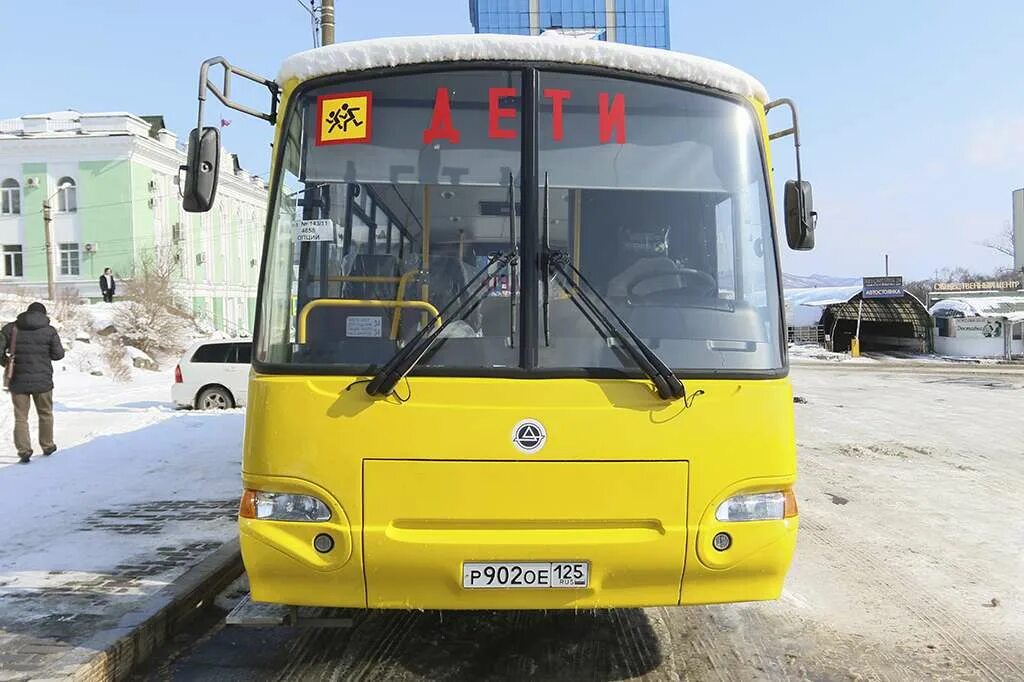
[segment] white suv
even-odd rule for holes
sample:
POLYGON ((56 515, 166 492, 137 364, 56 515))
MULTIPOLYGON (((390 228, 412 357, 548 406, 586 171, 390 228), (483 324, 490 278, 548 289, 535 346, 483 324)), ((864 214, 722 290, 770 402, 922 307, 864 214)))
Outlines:
POLYGON ((172 400, 179 406, 200 409, 226 409, 244 405, 246 401, 252 346, 252 342, 204 341, 195 344, 185 353, 175 370, 175 382, 172 388, 172 400))

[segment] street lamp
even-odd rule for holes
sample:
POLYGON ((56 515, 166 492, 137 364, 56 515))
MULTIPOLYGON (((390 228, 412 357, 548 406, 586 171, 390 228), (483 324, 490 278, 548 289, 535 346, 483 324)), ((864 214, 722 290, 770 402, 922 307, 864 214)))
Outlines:
POLYGON ((52 225, 50 201, 62 190, 73 186, 69 183, 65 182, 59 186, 56 191, 42 202, 42 207, 46 247, 48 288, 48 300, 55 301, 55 288, 53 268, 53 263, 52 244, 53 240, 52 233, 52 225))

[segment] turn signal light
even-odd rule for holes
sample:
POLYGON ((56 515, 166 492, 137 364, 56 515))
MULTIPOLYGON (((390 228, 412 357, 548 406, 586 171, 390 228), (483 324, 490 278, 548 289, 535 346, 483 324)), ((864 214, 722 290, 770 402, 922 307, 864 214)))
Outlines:
POLYGON ((782 492, 785 497, 784 514, 785 518, 789 518, 797 516, 798 510, 797 502, 794 491, 792 489, 788 489, 782 492))
POLYGON ((240 518, 247 518, 252 519, 256 518, 256 508, 255 497, 256 491, 245 489, 240 501, 239 514, 240 518))
POLYGON ((331 511, 324 502, 315 497, 301 494, 269 492, 245 489, 240 502, 239 515, 242 518, 269 520, 309 522, 326 521, 331 518, 331 511))

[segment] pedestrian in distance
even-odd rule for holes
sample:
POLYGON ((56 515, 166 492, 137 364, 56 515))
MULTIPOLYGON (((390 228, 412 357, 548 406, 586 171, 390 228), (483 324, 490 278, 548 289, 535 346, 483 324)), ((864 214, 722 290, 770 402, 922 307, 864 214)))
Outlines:
POLYGON ((99 280, 100 290, 104 301, 108 303, 112 302, 116 287, 116 283, 109 267, 104 269, 104 271, 99 280))
POLYGON ((65 352, 57 331, 50 323, 45 306, 39 302, 33 302, 12 322, 0 329, 0 360, 4 367, 4 385, 11 395, 15 419, 13 438, 20 463, 28 464, 33 453, 28 421, 30 406, 34 402, 38 419, 38 440, 43 456, 49 456, 57 450, 53 436, 52 392, 54 387, 52 362, 63 359, 65 352))

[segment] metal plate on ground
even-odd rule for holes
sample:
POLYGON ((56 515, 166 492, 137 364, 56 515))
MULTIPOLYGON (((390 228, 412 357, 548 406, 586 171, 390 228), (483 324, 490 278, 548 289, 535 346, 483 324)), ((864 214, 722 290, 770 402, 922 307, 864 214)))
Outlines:
POLYGON ((270 627, 284 625, 289 618, 289 607, 285 605, 253 602, 247 593, 242 599, 231 611, 226 618, 226 624, 250 627, 270 627))
POLYGON ((329 616, 325 617, 325 613, 339 611, 335 609, 328 609, 316 607, 298 607, 280 604, 256 602, 251 599, 251 595, 246 594, 242 599, 231 611, 226 618, 226 625, 246 627, 276 627, 285 626, 331 628, 350 628, 354 620, 349 617, 329 616))

